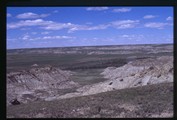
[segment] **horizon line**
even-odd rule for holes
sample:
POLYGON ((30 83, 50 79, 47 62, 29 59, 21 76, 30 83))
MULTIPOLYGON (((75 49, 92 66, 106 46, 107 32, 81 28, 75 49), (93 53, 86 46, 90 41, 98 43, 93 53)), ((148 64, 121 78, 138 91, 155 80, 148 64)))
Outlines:
POLYGON ((90 45, 86 46, 88 45, 76 46, 65 46, 51 47, 42 47, 28 48, 9 48, 11 49, 6 48, 6 50, 11 50, 26 49, 38 49, 53 48, 66 48, 81 47, 94 47, 109 46, 123 46, 132 45, 130 46, 135 45, 135 46, 138 45, 170 45, 168 44, 172 45, 175 43, 146 43, 140 44, 142 43, 138 44, 126 44, 112 45, 90 45))

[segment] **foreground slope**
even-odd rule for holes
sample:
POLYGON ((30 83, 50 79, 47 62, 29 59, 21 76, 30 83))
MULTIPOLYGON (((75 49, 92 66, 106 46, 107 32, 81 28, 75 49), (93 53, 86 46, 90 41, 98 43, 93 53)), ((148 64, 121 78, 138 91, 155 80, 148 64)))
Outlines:
POLYGON ((160 83, 158 84, 150 85, 133 88, 124 89, 111 91, 88 96, 76 97, 65 99, 49 101, 40 101, 26 104, 22 104, 17 106, 11 106, 7 107, 7 118, 17 118, 19 117, 26 118, 34 117, 57 118, 63 117, 62 118, 72 117, 70 118, 81 117, 87 118, 93 117, 98 118, 102 117, 103 118, 110 117, 114 118, 141 117, 173 117, 173 83, 160 83))

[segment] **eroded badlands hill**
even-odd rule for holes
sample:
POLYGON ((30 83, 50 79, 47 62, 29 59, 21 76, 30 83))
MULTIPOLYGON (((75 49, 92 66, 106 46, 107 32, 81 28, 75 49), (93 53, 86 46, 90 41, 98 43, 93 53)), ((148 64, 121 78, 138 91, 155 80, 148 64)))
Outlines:
POLYGON ((28 101, 32 101, 36 100, 43 99, 52 95, 58 94, 59 91, 65 89, 70 89, 78 86, 78 84, 68 79, 71 74, 69 71, 65 71, 48 66, 49 67, 39 68, 35 68, 35 67, 29 70, 25 70, 20 72, 12 72, 8 74, 7 75, 7 104, 10 104, 10 101, 14 99, 18 99, 21 103, 27 103, 28 101))

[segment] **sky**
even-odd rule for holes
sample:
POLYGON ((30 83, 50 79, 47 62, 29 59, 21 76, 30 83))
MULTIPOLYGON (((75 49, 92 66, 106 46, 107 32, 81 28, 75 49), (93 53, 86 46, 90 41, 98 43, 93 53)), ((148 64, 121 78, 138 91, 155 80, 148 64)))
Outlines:
POLYGON ((55 47, 82 46, 114 45, 141 44, 158 44, 173 43, 173 7, 134 7, 128 6, 110 7, 104 6, 106 7, 7 7, 7 20, 6 24, 7 28, 7 49, 30 48, 55 47))

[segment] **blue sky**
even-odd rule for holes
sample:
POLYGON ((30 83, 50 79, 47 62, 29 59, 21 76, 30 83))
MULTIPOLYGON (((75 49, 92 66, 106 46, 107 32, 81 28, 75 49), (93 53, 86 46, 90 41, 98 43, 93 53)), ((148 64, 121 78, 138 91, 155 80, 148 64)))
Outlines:
POLYGON ((139 44, 148 44, 173 43, 173 7, 130 7, 132 6, 124 7, 103 7, 7 7, 7 49, 26 48, 56 47, 77 46, 107 45, 139 44))

